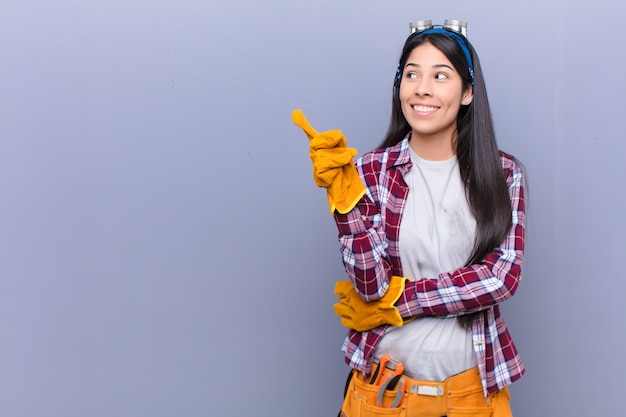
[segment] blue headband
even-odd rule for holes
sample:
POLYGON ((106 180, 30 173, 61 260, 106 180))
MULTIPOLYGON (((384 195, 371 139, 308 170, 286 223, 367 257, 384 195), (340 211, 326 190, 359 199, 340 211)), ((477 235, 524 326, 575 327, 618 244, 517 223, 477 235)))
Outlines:
MULTIPOLYGON (((459 45, 463 51, 467 62, 472 86, 474 85, 474 76, 473 65, 470 52, 465 39, 460 35, 452 30, 448 30, 443 28, 433 28, 423 31, 419 32, 415 32, 408 37, 410 38, 430 34, 441 34, 449 36, 456 40, 459 45)), ((396 76, 396 81, 399 85, 401 78, 402 72, 401 68, 398 68, 396 76)))

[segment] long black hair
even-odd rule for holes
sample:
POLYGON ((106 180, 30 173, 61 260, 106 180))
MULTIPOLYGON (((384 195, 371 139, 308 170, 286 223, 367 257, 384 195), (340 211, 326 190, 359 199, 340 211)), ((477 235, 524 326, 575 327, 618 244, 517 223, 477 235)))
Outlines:
MULTIPOLYGON (((402 72, 412 51, 417 47, 428 42, 438 49, 448 58, 462 78, 463 91, 473 87, 473 100, 468 106, 462 106, 457 117, 457 136, 455 144, 461 177, 464 182, 469 205, 476 222, 476 235, 472 251, 467 260, 466 266, 480 262, 496 247, 504 240, 512 225, 512 207, 497 145, 483 74, 477 54, 468 40, 466 44, 470 52, 473 66, 473 86, 468 64, 463 51, 457 40, 445 34, 425 34, 409 36, 405 44, 399 62, 400 76, 394 81, 391 118, 387 133, 378 149, 396 145, 412 130, 402 112, 399 91, 402 72)), ((458 317, 460 322, 466 328, 470 326, 476 314, 458 317)))

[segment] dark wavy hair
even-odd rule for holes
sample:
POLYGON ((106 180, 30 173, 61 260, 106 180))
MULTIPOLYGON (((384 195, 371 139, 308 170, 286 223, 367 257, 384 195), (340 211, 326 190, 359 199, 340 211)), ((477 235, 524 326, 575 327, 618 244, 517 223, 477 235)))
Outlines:
MULTIPOLYGON (((473 63, 473 99, 469 105, 462 106, 457 117, 457 136, 455 146, 461 177, 464 182, 469 204, 477 223, 473 249, 466 262, 466 266, 480 262, 496 247, 504 240, 512 224, 512 209, 506 182, 500 159, 482 69, 477 55, 472 45, 467 40, 466 44, 470 52, 473 63)), ((467 62, 463 51, 459 44, 453 37, 443 34, 426 34, 409 37, 404 46, 399 62, 399 70, 402 72, 412 51, 422 44, 429 43, 438 49, 448 58, 462 78, 463 92, 472 87, 472 83, 467 62)), ((411 127, 403 115, 399 95, 401 76, 394 81, 391 120, 385 137, 377 148, 385 148, 397 144, 411 131, 411 127)), ((460 322, 466 329, 470 326, 477 313, 458 317, 460 322)))

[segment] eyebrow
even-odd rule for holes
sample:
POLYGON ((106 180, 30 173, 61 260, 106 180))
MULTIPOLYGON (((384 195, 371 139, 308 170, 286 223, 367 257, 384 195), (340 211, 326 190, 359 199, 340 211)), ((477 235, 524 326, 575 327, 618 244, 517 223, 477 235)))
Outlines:
MULTIPOLYGON (((454 68, 449 65, 445 64, 436 64, 431 67, 433 68, 448 68, 453 71, 454 71, 454 68)), ((416 63, 407 63, 405 66, 405 68, 409 67, 409 66, 421 68, 421 65, 416 63)))

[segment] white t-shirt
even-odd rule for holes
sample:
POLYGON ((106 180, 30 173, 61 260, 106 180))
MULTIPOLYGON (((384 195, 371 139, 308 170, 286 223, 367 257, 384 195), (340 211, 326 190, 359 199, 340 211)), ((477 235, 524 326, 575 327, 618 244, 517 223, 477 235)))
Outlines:
MULTIPOLYGON (((400 227, 399 244, 400 257, 404 276, 413 280, 424 278, 437 278, 440 273, 453 271, 464 265, 473 247, 476 223, 468 204, 456 157, 445 161, 434 161, 424 160, 411 150, 413 168, 403 176, 410 190, 406 202, 400 227)), ((392 360, 402 362, 406 375, 417 379, 441 381, 448 377, 476 366, 476 359, 473 347, 471 330, 461 327, 454 317, 422 317, 414 320, 400 327, 391 328, 383 337, 375 350, 374 356, 377 360, 384 354, 390 355, 392 360)))

